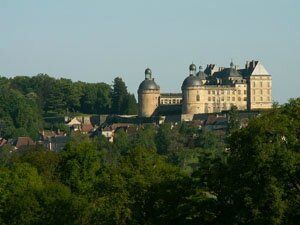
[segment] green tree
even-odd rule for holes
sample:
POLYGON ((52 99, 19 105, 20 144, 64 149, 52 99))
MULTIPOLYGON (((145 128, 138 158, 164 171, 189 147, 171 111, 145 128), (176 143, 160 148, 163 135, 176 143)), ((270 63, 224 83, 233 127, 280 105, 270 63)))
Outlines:
POLYGON ((125 97, 122 108, 124 109, 124 114, 132 115, 136 115, 138 110, 137 109, 137 103, 134 95, 128 93, 125 97))
POLYGON ((228 114, 228 132, 231 133, 239 129, 240 127, 240 121, 239 114, 238 110, 236 106, 233 106, 230 110, 228 114))
POLYGON ((299 131, 300 125, 299 121, 300 103, 299 99, 295 100, 291 100, 290 103, 266 113, 250 122, 247 128, 238 130, 232 134, 229 140, 230 149, 227 168, 221 168, 228 175, 222 179, 223 187, 219 192, 218 197, 225 209, 219 218, 230 218, 227 224, 296 224, 299 219, 300 194, 299 171, 300 160, 299 149, 299 131))
POLYGON ((124 103, 126 99, 127 94, 127 88, 124 82, 121 77, 116 77, 114 80, 113 84, 112 97, 112 112, 116 114, 124 114, 124 110, 126 105, 124 103))

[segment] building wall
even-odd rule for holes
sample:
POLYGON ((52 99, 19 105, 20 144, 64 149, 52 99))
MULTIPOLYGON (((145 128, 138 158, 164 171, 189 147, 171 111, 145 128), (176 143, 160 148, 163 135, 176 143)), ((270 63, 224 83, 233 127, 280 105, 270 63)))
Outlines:
POLYGON ((247 110, 247 86, 246 82, 241 84, 235 84, 234 86, 216 85, 211 85, 189 88, 183 91, 183 103, 182 108, 183 114, 213 113, 231 109, 232 106, 236 106, 240 110, 247 110))
POLYGON ((250 76, 248 83, 249 89, 248 93, 249 95, 248 104, 248 108, 251 109, 264 109, 271 108, 272 106, 272 83, 271 76, 260 76, 256 75, 254 76, 250 76))
POLYGON ((138 93, 139 111, 139 116, 144 117, 151 117, 159 105, 159 101, 160 93, 158 90, 146 90, 139 93, 138 93))
POLYGON ((196 114, 201 113, 203 105, 201 101, 200 102, 201 97, 200 94, 201 92, 200 87, 190 87, 184 90, 183 91, 182 109, 182 113, 185 114, 196 114))

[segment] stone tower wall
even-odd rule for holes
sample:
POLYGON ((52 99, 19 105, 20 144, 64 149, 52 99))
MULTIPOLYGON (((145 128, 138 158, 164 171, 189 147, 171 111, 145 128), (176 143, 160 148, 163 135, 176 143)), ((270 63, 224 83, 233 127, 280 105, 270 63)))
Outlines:
POLYGON ((252 110, 255 109, 263 109, 272 108, 272 83, 271 76, 260 76, 256 75, 254 76, 250 76, 248 83, 248 109, 252 110))
POLYGON ((183 90, 182 113, 185 114, 195 114, 202 113, 203 110, 202 107, 200 107, 201 98, 200 87, 189 87, 183 90))
POLYGON ((139 116, 144 117, 151 117, 159 105, 160 90, 145 90, 138 93, 139 111, 139 116))

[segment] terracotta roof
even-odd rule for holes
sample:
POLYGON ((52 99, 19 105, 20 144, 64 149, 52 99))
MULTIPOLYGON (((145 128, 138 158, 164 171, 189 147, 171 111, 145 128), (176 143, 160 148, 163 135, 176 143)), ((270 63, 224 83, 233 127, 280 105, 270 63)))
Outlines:
POLYGON ((94 128, 92 124, 82 124, 81 127, 81 131, 84 132, 89 132, 94 130, 94 128))
POLYGON ((34 141, 29 137, 18 137, 16 141, 14 143, 15 147, 18 148, 19 148, 27 146, 31 146, 35 145, 34 141))

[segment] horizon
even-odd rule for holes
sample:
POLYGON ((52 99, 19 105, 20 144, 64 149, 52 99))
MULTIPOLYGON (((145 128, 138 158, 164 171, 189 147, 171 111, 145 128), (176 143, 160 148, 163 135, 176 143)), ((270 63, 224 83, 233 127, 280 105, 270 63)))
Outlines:
POLYGON ((139 84, 144 78, 144 71, 147 67, 151 68, 154 78, 161 88, 161 92, 181 92, 180 88, 184 79, 188 74, 188 67, 192 62, 196 64, 197 68, 201 65, 205 68, 207 64, 228 67, 231 60, 242 69, 246 61, 253 60, 259 60, 271 75, 273 82, 273 101, 285 102, 290 98, 299 97, 298 83, 299 79, 297 75, 300 56, 300 33, 299 26, 300 16, 298 12, 300 8, 300 2, 295 0, 276 2, 269 0, 263 2, 256 0, 249 2, 242 2, 237 0, 223 1, 167 1, 161 2, 156 0, 149 2, 132 0, 127 2, 117 1, 106 2, 100 1, 52 1, 42 2, 33 0, 13 2, 6 0, 0 0, 0 25, 2 33, 0 40, 0 76, 33 76, 39 73, 45 73, 56 78, 63 77, 75 81, 112 83, 115 77, 120 76, 126 84, 130 92, 136 95, 139 84))

